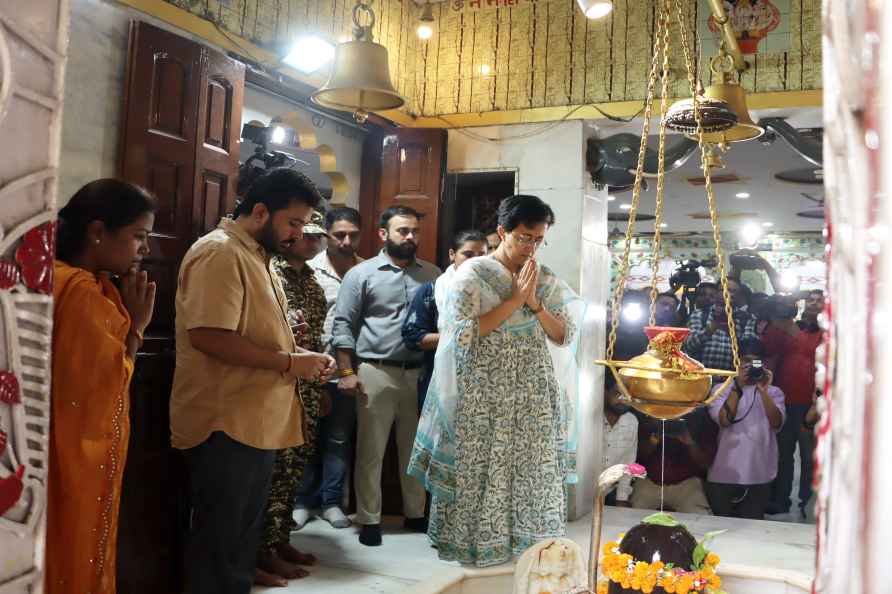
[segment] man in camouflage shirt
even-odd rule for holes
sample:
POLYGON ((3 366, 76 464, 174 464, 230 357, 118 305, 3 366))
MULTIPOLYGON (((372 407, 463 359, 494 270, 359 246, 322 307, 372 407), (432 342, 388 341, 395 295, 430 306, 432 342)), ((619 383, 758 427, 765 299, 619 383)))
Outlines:
MULTIPOLYGON (((257 584, 267 586, 287 586, 287 580, 306 576, 307 572, 298 565, 314 565, 315 559, 312 555, 301 553, 290 544, 290 532, 297 527, 292 518, 294 495, 301 481, 306 463, 313 455, 316 447, 318 419, 327 414, 330 403, 329 395, 324 385, 317 382, 301 381, 298 385, 298 391, 304 407, 304 431, 305 443, 301 446, 280 450, 275 462, 267 507, 263 540, 258 557, 258 565, 255 578, 257 584)), ((313 212, 310 223, 304 227, 303 238, 296 241, 283 256, 273 260, 273 268, 279 274, 288 299, 289 317, 296 328, 298 345, 310 351, 323 352, 322 332, 327 310, 325 293, 315 278, 314 270, 306 263, 321 251, 324 231, 322 214, 313 212)))

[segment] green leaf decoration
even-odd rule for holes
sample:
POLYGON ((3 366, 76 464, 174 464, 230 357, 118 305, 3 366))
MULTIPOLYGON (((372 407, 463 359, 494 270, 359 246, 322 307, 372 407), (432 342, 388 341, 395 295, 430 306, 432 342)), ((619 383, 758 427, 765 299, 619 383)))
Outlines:
POLYGON ((703 543, 699 542, 695 548, 692 555, 692 569, 697 570, 701 569, 702 564, 708 553, 708 552, 703 543))
POLYGON ((659 513, 659 512, 644 518, 643 523, 671 527, 675 527, 681 525, 671 515, 664 513, 659 513))
POLYGON ((693 563, 692 568, 696 570, 701 568, 703 562, 709 551, 707 547, 712 540, 717 536, 727 531, 725 530, 720 530, 716 531, 713 531, 706 533, 701 541, 697 545, 693 553, 692 558, 693 563))

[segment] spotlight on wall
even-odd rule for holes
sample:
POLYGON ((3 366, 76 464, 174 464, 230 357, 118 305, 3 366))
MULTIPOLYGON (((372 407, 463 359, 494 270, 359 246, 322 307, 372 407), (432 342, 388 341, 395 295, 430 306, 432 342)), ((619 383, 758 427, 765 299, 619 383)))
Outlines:
POLYGON ((577 0, 577 2, 585 16, 590 19, 598 19, 607 16, 613 9, 613 4, 612 0, 577 0))
POLYGON ((434 18, 432 12, 432 6, 429 0, 424 5, 423 11, 419 19, 419 23, 416 31, 419 38, 423 40, 429 40, 433 35, 433 28, 434 18))
POLYGON ((317 36, 299 37, 291 47, 282 62, 305 74, 311 74, 330 62, 334 58, 335 48, 333 44, 317 36))

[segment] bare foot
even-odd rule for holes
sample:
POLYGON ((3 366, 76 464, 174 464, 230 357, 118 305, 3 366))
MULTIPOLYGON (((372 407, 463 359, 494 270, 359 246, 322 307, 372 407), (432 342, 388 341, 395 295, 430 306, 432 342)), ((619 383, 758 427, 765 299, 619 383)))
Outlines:
POLYGON ((270 587, 285 587, 288 585, 288 581, 281 576, 270 573, 259 568, 255 568, 254 584, 259 586, 270 587))
POLYGON ((285 561, 273 552, 267 552, 258 555, 258 568, 263 571, 276 577, 286 579, 284 580, 299 579, 308 576, 308 572, 297 565, 293 563, 285 561))
POLYGON ((290 563, 294 563, 300 565, 310 566, 315 565, 317 560, 314 555, 302 553, 289 543, 283 543, 276 546, 276 552, 279 558, 290 563))

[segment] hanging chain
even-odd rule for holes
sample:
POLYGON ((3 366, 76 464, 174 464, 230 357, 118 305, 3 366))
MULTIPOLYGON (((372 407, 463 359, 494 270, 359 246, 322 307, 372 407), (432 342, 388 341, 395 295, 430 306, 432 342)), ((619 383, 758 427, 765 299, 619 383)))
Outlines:
POLYGON ((702 118, 699 107, 699 99, 688 44, 684 14, 678 0, 673 0, 681 33, 682 43, 690 88, 693 98, 693 105, 695 120, 697 124, 697 136, 701 152, 701 164, 703 171, 715 247, 715 253, 719 270, 720 280, 732 351, 734 369, 738 370, 740 365, 736 332, 732 302, 728 288, 727 277, 718 216, 708 160, 708 148, 704 142, 702 118))
POLYGON ((655 220, 652 261, 652 270, 650 292, 650 309, 649 326, 656 326, 656 304, 658 296, 657 285, 659 267, 661 256, 661 250, 663 211, 665 184, 665 152, 666 130, 666 117, 669 107, 669 79, 670 69, 669 65, 670 53, 669 37, 670 38, 669 0, 661 0, 666 6, 667 17, 663 27, 662 46, 663 58, 661 80, 661 94, 658 159, 659 158, 656 198, 655 220))
POLYGON ((668 3, 661 8, 655 24, 656 32, 652 61, 645 99, 644 120, 634 184, 632 200, 627 228, 624 241, 624 248, 617 285, 614 289, 613 299, 611 309, 611 326, 606 355, 608 361, 613 359, 617 334, 617 329, 620 323, 620 311, 629 269, 629 259, 636 215, 640 198, 647 144, 657 76, 657 71, 660 60, 663 28, 669 26, 668 3))

